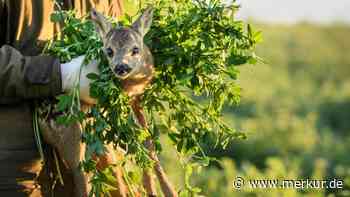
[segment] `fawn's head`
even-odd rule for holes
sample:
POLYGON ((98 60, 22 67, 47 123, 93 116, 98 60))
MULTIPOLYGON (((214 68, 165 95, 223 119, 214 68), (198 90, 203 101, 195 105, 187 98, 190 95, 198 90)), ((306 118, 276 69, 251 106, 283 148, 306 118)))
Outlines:
POLYGON ((147 8, 139 18, 129 27, 121 27, 113 28, 111 23, 100 13, 94 10, 91 11, 91 17, 95 24, 97 32, 99 33, 103 42, 104 51, 109 62, 109 66, 118 78, 123 79, 137 77, 141 75, 146 75, 144 68, 147 64, 152 64, 152 57, 150 52, 148 48, 143 42, 143 38, 150 28, 152 20, 153 11, 151 8, 147 8))

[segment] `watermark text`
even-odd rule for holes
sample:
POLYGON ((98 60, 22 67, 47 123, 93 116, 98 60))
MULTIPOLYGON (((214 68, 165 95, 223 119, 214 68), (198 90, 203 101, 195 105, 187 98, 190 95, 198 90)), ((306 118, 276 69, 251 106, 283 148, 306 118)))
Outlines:
POLYGON ((291 179, 286 179, 282 180, 278 179, 245 179, 242 177, 237 176, 239 177, 236 177, 232 184, 234 189, 235 189, 239 190, 244 188, 255 189, 301 189, 305 190, 310 189, 342 189, 344 185, 343 180, 334 178, 332 179, 325 180, 307 179, 303 180, 291 179))

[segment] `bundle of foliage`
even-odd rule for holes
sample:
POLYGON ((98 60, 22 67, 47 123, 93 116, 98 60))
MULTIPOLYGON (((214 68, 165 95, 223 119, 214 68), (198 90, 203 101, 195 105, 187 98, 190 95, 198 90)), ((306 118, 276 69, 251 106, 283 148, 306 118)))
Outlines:
MULTIPOLYGON (((159 139, 161 133, 166 134, 173 143, 180 155, 186 157, 186 163, 196 162, 207 166, 210 160, 203 152, 201 146, 209 138, 216 138, 216 144, 225 147, 231 139, 246 137, 241 133, 236 131, 228 126, 221 118, 221 110, 225 103, 238 104, 240 96, 240 89, 236 82, 238 74, 237 66, 247 63, 254 63, 258 60, 253 51, 256 44, 261 38, 260 32, 254 32, 248 24, 246 29, 244 23, 235 19, 234 14, 239 7, 235 5, 225 6, 218 0, 201 1, 181 0, 177 1, 163 0, 157 0, 150 2, 155 7, 152 28, 146 36, 145 41, 150 48, 154 57, 156 73, 152 84, 143 95, 142 105, 147 115, 149 128, 145 129, 135 124, 134 116, 129 105, 129 98, 122 92, 119 81, 115 78, 106 61, 101 49, 102 43, 97 34, 92 23, 87 17, 77 18, 73 11, 57 11, 51 15, 52 21, 65 24, 62 32, 47 45, 46 52, 59 57, 63 63, 85 53, 86 61, 97 59, 100 63, 100 75, 91 74, 87 75, 93 82, 90 90, 91 96, 97 98, 98 102, 89 112, 81 112, 78 91, 73 91, 71 95, 58 96, 58 110, 64 114, 56 120, 63 124, 69 124, 76 121, 82 122, 89 118, 85 125, 83 139, 87 146, 86 160, 83 164, 84 170, 94 173, 92 192, 96 194, 107 192, 110 175, 108 170, 101 172, 97 171, 95 162, 91 158, 91 154, 103 154, 103 144, 111 143, 126 150, 125 161, 120 161, 122 166, 127 161, 132 161, 142 168, 149 167, 152 163, 143 144, 147 137, 151 137, 155 143, 157 151, 162 151, 162 146, 159 139), (205 102, 200 102, 199 96, 206 98, 205 102)), ((134 17, 127 16, 113 24, 118 26, 129 25, 134 17)), ((185 189, 188 195, 199 191, 187 184, 185 189)), ((128 183, 132 182, 130 178, 126 177, 128 183)))

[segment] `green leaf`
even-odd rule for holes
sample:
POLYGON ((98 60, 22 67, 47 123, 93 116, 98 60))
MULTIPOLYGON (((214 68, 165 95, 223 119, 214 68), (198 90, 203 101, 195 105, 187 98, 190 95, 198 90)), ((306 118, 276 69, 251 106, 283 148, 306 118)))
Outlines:
POLYGON ((73 97, 69 95, 61 95, 57 97, 58 101, 57 107, 58 111, 61 111, 62 112, 68 109, 69 109, 72 104, 73 100, 73 97))
POLYGON ((99 75, 95 73, 90 73, 86 75, 86 77, 92 80, 96 80, 99 79, 99 75))
POLYGON ((231 78, 232 79, 237 79, 239 73, 238 69, 233 66, 228 66, 226 70, 226 72, 231 78))
POLYGON ((64 21, 65 17, 63 12, 55 12, 51 14, 50 17, 50 21, 55 23, 62 22, 64 21))

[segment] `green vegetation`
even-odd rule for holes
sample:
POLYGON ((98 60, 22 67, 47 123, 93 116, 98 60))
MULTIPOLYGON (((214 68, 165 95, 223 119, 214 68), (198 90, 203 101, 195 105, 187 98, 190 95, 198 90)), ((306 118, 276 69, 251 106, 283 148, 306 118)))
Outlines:
MULTIPOLYGON (((310 196, 350 196, 350 103, 350 42, 347 38, 350 33, 350 27, 343 25, 321 26, 306 24, 288 26, 259 24, 258 28, 263 31, 264 42, 258 47, 257 54, 266 60, 267 64, 240 67, 240 83, 242 88, 242 97, 240 105, 235 107, 225 107, 225 119, 240 131, 246 132, 248 140, 238 140, 231 143, 226 150, 213 149, 208 145, 205 151, 210 155, 214 155, 221 158, 220 162, 212 162, 211 166, 194 175, 194 183, 204 189, 203 194, 210 197, 241 196, 287 197, 310 196), (345 182, 345 190, 326 190, 312 189, 306 190, 282 189, 243 189, 239 191, 233 189, 232 182, 236 176, 241 176, 247 179, 315 179, 342 178, 345 182)), ((176 172, 176 161, 171 160, 170 152, 162 157, 173 177, 180 177, 183 175, 176 172)), ((175 178, 181 186, 181 179, 175 178)))
MULTIPOLYGON (((101 46, 101 42, 94 29, 92 23, 87 18, 77 19, 72 11, 56 11, 51 18, 53 22, 63 22, 65 26, 60 35, 48 45, 47 52, 61 58, 61 61, 67 61, 82 54, 86 54, 88 59, 97 59, 100 63, 100 75, 90 73, 88 77, 93 80, 90 90, 91 96, 96 98, 98 102, 89 112, 85 113, 80 110, 79 96, 76 89, 71 95, 58 96, 58 110, 64 113, 56 120, 60 123, 67 124, 77 121, 84 123, 84 130, 83 139, 87 146, 86 160, 83 164, 84 171, 93 172, 92 184, 92 193, 98 196, 102 193, 106 193, 110 187, 108 178, 112 178, 110 170, 98 171, 95 161, 91 159, 92 154, 102 154, 104 150, 103 144, 112 143, 116 146, 123 147, 126 151, 125 161, 120 164, 128 171, 127 161, 135 163, 142 169, 149 167, 152 161, 148 155, 148 151, 143 145, 146 139, 150 138, 154 141, 157 152, 162 152, 162 145, 159 140, 162 133, 166 135, 172 142, 176 151, 183 160, 181 164, 187 169, 184 181, 185 185, 181 189, 181 196, 193 196, 201 190, 191 187, 189 179, 192 169, 200 165, 207 166, 212 158, 204 154, 202 147, 210 139, 214 140, 212 147, 226 147, 231 140, 245 138, 244 134, 236 131, 222 120, 222 112, 224 104, 234 105, 239 102, 240 89, 237 83, 238 71, 237 66, 247 63, 256 63, 258 59, 254 53, 255 45, 261 40, 261 33, 253 30, 251 26, 235 20, 232 16, 237 10, 237 6, 224 7, 219 0, 201 1, 181 0, 176 2, 168 0, 153 0, 154 12, 153 23, 151 29, 145 37, 145 41, 150 48, 155 59, 155 75, 152 84, 145 92, 141 101, 147 115, 149 128, 142 128, 134 122, 134 115, 129 104, 131 98, 122 93, 120 83, 113 74, 106 62, 101 46), (195 97, 203 97, 208 102, 198 102, 195 97), (90 121, 84 122, 88 117, 90 121)), ((124 20, 117 21, 116 25, 129 25, 132 21, 132 16, 126 16, 124 20)), ((125 177, 132 179, 132 185, 140 185, 139 177, 133 179, 125 176, 136 173, 130 169, 129 173, 124 173, 125 177)))

